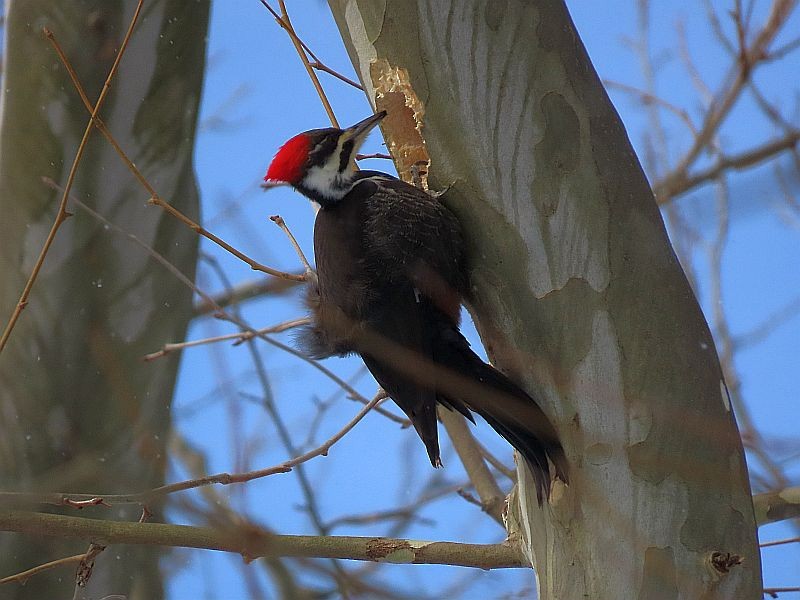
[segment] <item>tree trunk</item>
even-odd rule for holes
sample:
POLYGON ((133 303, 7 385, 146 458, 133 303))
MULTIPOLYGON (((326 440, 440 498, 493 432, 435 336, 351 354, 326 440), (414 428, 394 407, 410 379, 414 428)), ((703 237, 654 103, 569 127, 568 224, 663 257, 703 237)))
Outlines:
POLYGON ((760 559, 744 455, 709 329, 671 247, 651 191, 620 120, 603 89, 562 2, 555 1, 329 0, 352 60, 374 107, 390 111, 383 131, 403 177, 412 163, 429 160, 430 181, 437 190, 452 186, 442 199, 459 215, 469 240, 473 294, 471 307, 484 343, 496 365, 527 386, 556 424, 572 465, 570 486, 556 485, 550 505, 538 508, 528 474, 520 471, 520 484, 511 497, 510 530, 521 537, 524 552, 537 572, 540 599, 643 600, 761 598, 760 559), (712 560, 715 552, 736 554, 744 561, 727 572, 712 560))
MULTIPOLYGON (((0 485, 4 490, 108 493, 148 489, 163 483, 170 404, 178 363, 177 356, 146 364, 139 357, 168 341, 182 339, 192 312, 192 293, 137 245, 104 226, 73 204, 69 209, 76 215, 63 223, 25 308, 0 359, 0 485)), ((53 220, 60 193, 43 185, 42 176, 63 185, 89 115, 42 32, 44 26, 54 31, 94 103, 118 50, 136 4, 132 1, 77 0, 67 3, 44 0, 7 0, 0 137, 0 317, 4 322, 12 312, 53 220)), ((191 216, 198 213, 198 196, 192 168, 193 141, 204 67, 208 1, 155 0, 147 2, 101 115, 119 142, 163 197, 191 216)), ((97 130, 93 132, 72 195, 154 248, 190 277, 194 276, 198 238, 178 222, 146 204, 147 196, 97 130)), ((98 557, 85 597, 97 598, 111 594, 150 600, 163 596, 157 551, 148 548, 116 547, 98 557)), ((0 576, 6 576, 44 562, 86 551, 86 544, 63 540, 40 540, 0 533, 0 576)), ((25 587, 5 587, 3 598, 69 598, 74 581, 74 567, 53 570, 30 579, 25 587)), ((137 520, 142 509, 136 506, 124 509, 99 507, 82 511, 84 516, 137 520)))

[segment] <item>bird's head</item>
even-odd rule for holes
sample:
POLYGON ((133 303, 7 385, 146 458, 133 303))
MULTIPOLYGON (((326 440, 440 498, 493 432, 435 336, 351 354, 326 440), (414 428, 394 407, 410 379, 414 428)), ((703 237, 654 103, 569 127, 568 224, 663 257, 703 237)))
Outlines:
POLYGON ((381 111, 346 129, 330 128, 310 130, 299 134, 288 140, 279 150, 273 159, 264 178, 267 183, 289 184, 306 196, 322 205, 329 204, 341 199, 351 190, 356 175, 355 155, 369 133, 386 115, 386 111, 381 111))

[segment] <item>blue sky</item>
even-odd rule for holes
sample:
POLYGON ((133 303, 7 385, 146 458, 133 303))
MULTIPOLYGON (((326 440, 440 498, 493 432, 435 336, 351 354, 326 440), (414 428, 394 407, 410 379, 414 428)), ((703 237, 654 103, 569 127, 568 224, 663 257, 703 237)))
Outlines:
MULTIPOLYGON (((291 44, 257 0, 213 3, 196 170, 202 193, 203 221, 211 230, 265 264, 286 269, 300 268, 282 233, 267 218, 278 212, 284 217, 305 250, 310 254, 313 213, 306 200, 286 189, 263 192, 257 187, 277 146, 297 132, 329 123, 291 44)), ((216 346, 184 352, 175 406, 178 427, 191 442, 207 453, 211 472, 271 465, 287 457, 260 400, 267 392, 259 382, 247 347, 216 346)), ((724 256, 723 297, 734 333, 745 333, 800 294, 798 228, 787 223, 776 208, 781 196, 767 167, 732 178, 731 236, 724 256)), ((326 519, 410 502, 432 475, 452 483, 464 479, 456 458, 445 450, 445 472, 431 473, 419 440, 378 416, 370 415, 326 458, 309 462, 308 476, 320 486, 319 511, 326 519)), ((793 317, 767 339, 736 356, 745 398, 761 431, 786 444, 776 448, 778 457, 798 453, 797 348, 800 319, 793 317)), ((709 38, 702 2, 655 2, 652 11, 652 54, 658 67, 658 91, 696 117, 702 104, 678 56, 676 23, 683 18, 689 47, 706 82, 713 91, 721 85, 729 59, 709 38)), ((637 24, 633 0, 586 1, 567 2, 581 36, 602 79, 642 86, 641 68, 631 47, 637 24)), ((255 346, 268 371, 270 392, 291 431, 306 432, 318 402, 336 394, 336 388, 295 359, 261 344, 255 346)), ((241 558, 207 552, 179 551, 170 560, 170 598, 249 598, 241 558), (225 588, 225 595, 207 592, 225 588)), ((253 520, 283 533, 315 533, 307 514, 297 506, 303 500, 294 473, 217 491, 253 520)), ((432 593, 462 578, 476 577, 476 590, 495 598, 531 583, 530 575, 519 571, 476 573, 444 567, 390 567, 383 573, 386 584, 432 593)), ((423 514, 436 522, 415 524, 403 535, 419 538, 489 542, 502 540, 502 531, 467 503, 451 499, 430 504, 423 514)), ((353 77, 353 71, 325 2, 289 3, 296 29, 319 57, 332 67, 353 77)), ((719 137, 727 149, 745 149, 749 143, 777 133, 746 98, 737 107, 719 137)), ((800 64, 796 56, 760 71, 758 81, 783 108, 792 106, 800 64)), ((764 551, 765 585, 800 585, 800 548, 796 545, 764 551)), ((265 326, 300 315, 303 308, 296 295, 248 303, 242 313, 253 326, 265 326)), ((714 189, 708 185, 680 200, 680 208, 702 237, 712 237, 715 228, 714 189)), ((362 92, 321 76, 341 123, 356 122, 371 111, 362 92)), ((640 103, 612 89, 611 96, 641 157, 648 124, 640 103)), ((355 403, 341 398, 329 409, 316 440, 321 441, 341 427, 359 409, 355 403)), ((231 282, 250 281, 254 276, 248 267, 204 244, 202 250, 214 256, 231 282)), ((665 118, 673 160, 687 147, 690 138, 676 118, 665 118)), ((200 319, 190 328, 191 339, 230 331, 211 319, 200 319)), ((710 310, 706 258, 698 250, 699 295, 706 311, 710 310)), ((478 427, 482 440, 510 463, 510 450, 488 428, 478 427)), ((344 377, 358 374, 361 363, 352 358, 326 364, 344 377)), ((200 283, 204 290, 219 291, 224 286, 208 265, 202 265, 200 283)), ((388 534, 389 524, 335 529, 335 534, 388 534)), ((797 534, 785 524, 761 529, 764 541, 797 534)), ((355 384, 364 395, 371 395, 376 384, 363 374, 355 384)), ((191 513, 181 507, 170 514, 178 522, 191 522, 191 513)), ((246 569, 269 591, 267 580, 253 564, 246 569)), ((380 141, 374 135, 364 151, 381 151, 380 141)), ((788 471, 796 483, 800 475, 796 460, 788 471)), ((760 23, 765 2, 759 2, 754 23, 760 23)), ((371 168, 391 169, 386 161, 371 163, 371 168)), ((183 478, 187 473, 177 467, 170 477, 183 478)), ((792 29, 800 31, 797 14, 792 29)))

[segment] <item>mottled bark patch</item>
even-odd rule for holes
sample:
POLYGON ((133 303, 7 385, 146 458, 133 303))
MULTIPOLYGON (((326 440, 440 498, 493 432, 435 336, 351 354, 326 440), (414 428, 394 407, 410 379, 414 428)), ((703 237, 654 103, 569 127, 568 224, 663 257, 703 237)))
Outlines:
POLYGON ((643 568, 642 581, 638 596, 638 600, 675 600, 679 597, 676 579, 676 568, 673 549, 669 546, 662 548, 650 547, 646 550, 643 568))
POLYGON ((511 14, 508 8, 508 4, 506 0, 496 0, 493 2, 487 2, 484 11, 484 15, 485 21, 490 30, 495 32, 499 31, 506 14, 511 14))
POLYGON ((611 445, 603 443, 595 443, 586 448, 585 453, 585 459, 588 463, 599 466, 607 463, 611 460, 613 453, 613 449, 611 445))
POLYGON ((578 163, 580 151, 580 123, 575 111, 561 94, 549 91, 541 100, 540 107, 544 117, 545 128, 542 140, 534 148, 534 164, 541 166, 533 183, 533 192, 534 200, 541 211, 547 216, 555 214, 558 205, 561 183, 566 176, 575 171, 578 163))
POLYGON ((415 552, 411 545, 405 541, 389 540, 378 538, 367 541, 367 548, 366 553, 369 558, 376 561, 399 563, 410 563, 414 561, 415 556, 415 552))

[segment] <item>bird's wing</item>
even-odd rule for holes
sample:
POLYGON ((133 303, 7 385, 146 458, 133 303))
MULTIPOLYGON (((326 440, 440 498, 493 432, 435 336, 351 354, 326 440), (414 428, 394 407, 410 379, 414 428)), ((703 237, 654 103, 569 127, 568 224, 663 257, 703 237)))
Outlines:
POLYGON ((359 338, 358 347, 365 364, 378 382, 410 419, 423 442, 433 466, 440 466, 436 404, 437 397, 435 385, 428 373, 432 353, 431 346, 431 332, 426 326, 424 314, 417 303, 413 291, 408 285, 398 284, 391 295, 383 296, 380 305, 375 307, 359 338))
POLYGON ((370 250, 370 264, 365 265, 373 277, 393 283, 410 282, 416 292, 430 299, 435 306, 458 322, 461 299, 467 288, 467 280, 463 254, 463 240, 458 220, 440 201, 423 191, 398 180, 382 180, 378 192, 369 195, 365 204, 364 243, 370 250))

